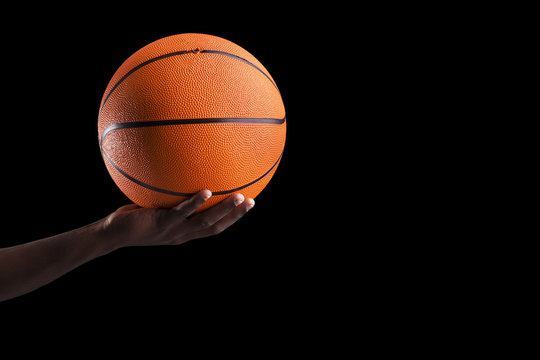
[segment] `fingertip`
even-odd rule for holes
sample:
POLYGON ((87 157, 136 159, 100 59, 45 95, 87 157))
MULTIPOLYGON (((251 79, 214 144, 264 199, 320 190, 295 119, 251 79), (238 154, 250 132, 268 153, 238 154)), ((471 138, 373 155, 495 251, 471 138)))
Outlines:
POLYGON ((255 205, 255 203, 254 199, 250 198, 248 198, 244 201, 246 202, 246 206, 248 210, 254 207, 255 205))
POLYGON ((212 192, 210 190, 206 189, 200 192, 201 195, 204 200, 205 201, 209 199, 212 195, 212 192))
POLYGON ((186 199, 174 207, 173 206, 173 210, 185 212, 186 216, 190 215, 192 213, 197 209, 207 200, 212 196, 212 192, 207 189, 200 191, 196 193, 191 197, 186 199))
POLYGON ((244 200, 244 196, 242 194, 238 193, 233 195, 234 198, 233 199, 234 205, 237 206, 243 202, 244 200))

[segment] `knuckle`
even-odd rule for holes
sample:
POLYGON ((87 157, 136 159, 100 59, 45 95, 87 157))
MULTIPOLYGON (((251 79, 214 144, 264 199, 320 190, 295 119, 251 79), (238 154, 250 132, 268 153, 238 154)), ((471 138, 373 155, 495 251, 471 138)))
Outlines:
POLYGON ((202 218, 197 221, 197 225, 201 228, 207 228, 211 226, 212 224, 207 220, 209 219, 202 218))
POLYGON ((243 207, 241 212, 238 217, 241 217, 245 215, 251 208, 249 207, 243 207))
POLYGON ((182 216, 186 216, 191 213, 202 205, 202 203, 199 199, 195 198, 190 198, 186 200, 185 200, 176 207, 175 210, 182 216))
POLYGON ((235 221, 240 219, 241 218, 249 211, 249 209, 243 208, 241 210, 236 213, 235 213, 234 217, 235 221))
POLYGON ((166 221, 167 219, 166 215, 167 215, 165 211, 154 210, 153 212, 152 210, 151 219, 152 225, 158 227, 158 226, 162 226, 166 221))
POLYGON ((216 235, 222 232, 226 229, 226 226, 220 225, 214 225, 211 230, 212 234, 216 235))
POLYGON ((233 210, 236 206, 234 202, 227 199, 227 201, 223 201, 220 205, 220 212, 224 214, 228 213, 233 210))
POLYGON ((201 198, 197 197, 193 197, 189 199, 189 201, 188 205, 193 208, 197 208, 201 206, 204 202, 205 201, 201 198))
POLYGON ((192 209, 194 208, 193 202, 189 200, 184 204, 184 202, 180 208, 179 206, 178 213, 181 216, 187 216, 191 210, 192 209))
POLYGON ((233 202, 231 201, 228 205, 227 209, 230 211, 231 210, 235 209, 239 204, 239 202, 233 202))

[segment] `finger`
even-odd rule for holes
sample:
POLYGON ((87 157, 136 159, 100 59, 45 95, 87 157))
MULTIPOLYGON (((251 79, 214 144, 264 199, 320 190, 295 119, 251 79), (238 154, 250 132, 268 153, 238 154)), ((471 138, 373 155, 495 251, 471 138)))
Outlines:
POLYGON ((241 204, 244 200, 243 194, 234 194, 229 197, 221 202, 202 212, 191 217, 190 223, 194 225, 193 231, 197 231, 206 228, 210 227, 234 209, 237 205, 241 204))
POLYGON ((197 193, 190 198, 184 201, 171 209, 174 210, 172 211, 181 213, 183 216, 187 217, 193 213, 196 210, 202 206, 202 204, 212 196, 211 190, 202 190, 197 193))
POLYGON ((218 221, 211 226, 207 228, 194 233, 192 235, 193 238, 201 238, 219 234, 242 218, 246 213, 254 207, 255 203, 253 199, 248 198, 218 221))

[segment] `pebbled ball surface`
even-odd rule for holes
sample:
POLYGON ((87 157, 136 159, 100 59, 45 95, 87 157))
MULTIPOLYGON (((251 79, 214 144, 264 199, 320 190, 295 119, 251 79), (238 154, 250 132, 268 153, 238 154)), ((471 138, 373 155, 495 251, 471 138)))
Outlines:
POLYGON ((141 207, 172 207, 187 198, 170 193, 193 193, 206 188, 223 195, 213 196, 203 207, 208 207, 237 192, 254 199, 265 187, 277 168, 285 145, 286 123, 213 122, 196 124, 185 124, 177 122, 173 125, 144 126, 120 128, 109 131, 103 136, 105 129, 124 123, 159 122, 165 120, 261 118, 285 119, 285 111, 281 96, 270 74, 258 60, 236 44, 218 37, 201 34, 180 34, 158 40, 146 46, 127 59, 115 73, 106 89, 101 103, 98 122, 98 134, 106 166, 112 178, 124 194, 141 207), (205 53, 204 50, 225 52, 231 56, 216 53, 205 53), (187 53, 167 56, 178 52, 187 53))

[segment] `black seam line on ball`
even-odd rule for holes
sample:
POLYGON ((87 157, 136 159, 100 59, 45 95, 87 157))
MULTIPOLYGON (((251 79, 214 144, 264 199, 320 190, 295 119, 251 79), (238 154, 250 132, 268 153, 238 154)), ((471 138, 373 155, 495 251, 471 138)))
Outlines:
MULTIPOLYGON (((186 51, 181 51, 165 54, 148 60, 138 65, 129 71, 114 85, 106 96, 100 109, 100 114, 103 109, 108 99, 117 87, 128 77, 137 70, 149 64, 162 59, 174 56, 194 53, 191 49, 186 51)), ((277 86, 271 78, 261 69, 252 63, 247 60, 233 54, 225 52, 214 50, 203 50, 198 53, 207 53, 224 55, 241 61, 253 67, 259 71, 270 81, 277 90, 277 86)))
POLYGON ((125 123, 118 123, 110 125, 104 130, 100 139, 100 147, 106 135, 108 132, 115 130, 131 128, 152 127, 159 126, 182 125, 197 124, 220 123, 234 123, 257 124, 277 124, 277 125, 285 123, 286 117, 281 118, 283 119, 271 118, 209 118, 187 119, 152 120, 150 121, 140 121, 125 123))
POLYGON ((233 54, 232 54, 225 52, 214 50, 202 50, 201 53, 207 53, 218 54, 228 56, 234 58, 243 62, 253 67, 262 73, 273 85, 278 90, 277 86, 271 78, 261 69, 252 63, 247 60, 233 54))
MULTIPOLYGON (((114 168, 121 174, 131 181, 141 186, 154 191, 170 195, 177 196, 182 196, 186 197, 195 195, 197 193, 188 193, 176 192, 164 189, 158 188, 140 181, 132 177, 123 171, 115 164, 111 160, 103 150, 102 152, 105 157, 114 168)), ((253 181, 240 187, 228 190, 220 191, 213 191, 212 194, 215 195, 224 195, 238 191, 250 186, 254 184, 259 181, 265 177, 276 167, 280 160, 284 152, 282 151, 277 161, 273 164, 271 168, 261 176, 253 181)))

